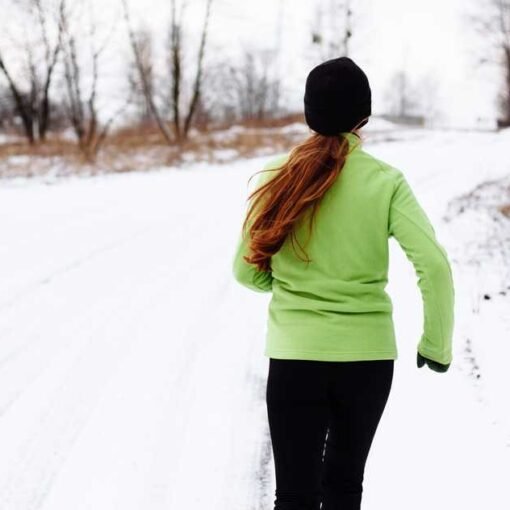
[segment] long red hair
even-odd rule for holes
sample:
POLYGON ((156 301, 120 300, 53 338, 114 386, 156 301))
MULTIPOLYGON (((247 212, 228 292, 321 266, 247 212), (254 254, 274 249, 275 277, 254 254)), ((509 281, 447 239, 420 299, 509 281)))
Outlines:
MULTIPOLYGON (((309 240, 312 233, 312 227, 321 198, 333 184, 344 166, 349 149, 349 141, 343 135, 325 136, 315 132, 304 141, 293 148, 284 164, 279 167, 260 171, 255 174, 277 170, 276 175, 249 195, 248 200, 252 201, 242 227, 243 237, 249 224, 249 250, 251 254, 243 257, 245 261, 256 266, 260 271, 271 271, 271 256, 278 252, 288 235, 290 234, 294 250, 299 257, 294 243, 297 239, 293 230, 298 218, 311 207, 311 215, 309 219, 309 240)), ((312 261, 307 257, 306 262, 312 261)), ((303 252, 303 247, 298 244, 303 252)))

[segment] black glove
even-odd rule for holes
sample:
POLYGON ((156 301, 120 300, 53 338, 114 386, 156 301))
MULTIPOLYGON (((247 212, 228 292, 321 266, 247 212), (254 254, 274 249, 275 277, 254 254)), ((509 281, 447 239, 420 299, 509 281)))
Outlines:
POLYGON ((450 365, 451 364, 442 364, 435 361, 422 356, 418 351, 417 356, 417 365, 419 369, 426 364, 427 364, 430 369, 437 372, 443 373, 447 371, 450 365))

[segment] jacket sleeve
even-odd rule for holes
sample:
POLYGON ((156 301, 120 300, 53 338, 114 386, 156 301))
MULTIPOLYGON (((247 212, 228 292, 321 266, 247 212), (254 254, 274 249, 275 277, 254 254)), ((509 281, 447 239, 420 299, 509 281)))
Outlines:
POLYGON ((422 296, 423 306, 423 332, 417 347, 419 353, 425 357, 443 364, 449 364, 452 359, 452 341, 454 322, 454 309, 455 293, 452 272, 446 251, 436 238, 435 232, 425 212, 417 200, 403 174, 399 172, 391 203, 389 217, 389 235, 395 238, 404 251, 407 257, 413 263, 418 279, 418 285, 422 296))
MULTIPOLYGON (((272 291, 272 285, 273 277, 271 271, 259 271, 255 265, 247 263, 242 257, 248 254, 248 239, 243 236, 242 230, 239 234, 236 248, 232 263, 232 269, 234 278, 241 284, 250 289, 259 292, 268 292, 272 291)), ((258 188, 265 180, 270 172, 262 172, 259 176, 256 187, 258 188)), ((248 228, 245 235, 248 236, 248 228)), ((264 169, 268 168, 267 164, 264 169)))

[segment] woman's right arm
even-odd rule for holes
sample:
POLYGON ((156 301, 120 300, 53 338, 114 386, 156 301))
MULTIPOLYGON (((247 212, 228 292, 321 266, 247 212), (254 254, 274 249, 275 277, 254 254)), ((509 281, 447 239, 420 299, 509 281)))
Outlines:
POLYGON ((428 217, 416 198, 403 174, 399 171, 391 202, 388 228, 389 236, 393 236, 398 242, 404 251, 408 259, 413 263, 417 276, 423 302, 423 333, 417 347, 419 353, 424 357, 448 366, 452 359, 452 341, 454 322, 454 309, 455 293, 452 273, 449 261, 445 250, 436 238, 434 229, 428 217))

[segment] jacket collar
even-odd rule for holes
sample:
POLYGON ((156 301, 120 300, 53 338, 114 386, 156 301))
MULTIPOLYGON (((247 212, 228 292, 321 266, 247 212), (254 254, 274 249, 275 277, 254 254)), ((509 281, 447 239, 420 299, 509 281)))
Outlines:
POLYGON ((353 132, 341 132, 340 135, 341 135, 347 139, 349 144, 349 152, 361 147, 362 143, 362 139, 356 134, 353 132))

